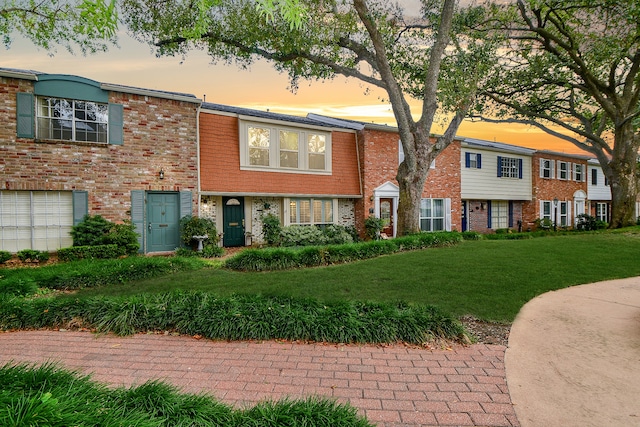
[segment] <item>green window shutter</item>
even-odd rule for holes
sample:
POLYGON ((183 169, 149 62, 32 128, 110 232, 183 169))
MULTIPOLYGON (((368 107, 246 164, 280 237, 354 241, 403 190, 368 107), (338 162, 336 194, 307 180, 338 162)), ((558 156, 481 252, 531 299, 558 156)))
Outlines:
POLYGON ((17 137, 22 138, 35 138, 34 103, 34 95, 30 93, 17 93, 17 137))
POLYGON ((180 218, 187 216, 192 215, 192 191, 180 191, 180 218))
POLYGON ((119 104, 109 104, 108 109, 108 120, 109 144, 116 145, 123 145, 123 105, 119 104))
POLYGON ((73 222, 74 226, 82 222, 86 215, 88 215, 88 191, 72 191, 73 209, 73 222))
POLYGON ((135 228, 135 231, 138 235, 138 241, 140 249, 139 252, 144 253, 145 251, 144 243, 145 227, 145 190, 131 190, 131 221, 135 228))

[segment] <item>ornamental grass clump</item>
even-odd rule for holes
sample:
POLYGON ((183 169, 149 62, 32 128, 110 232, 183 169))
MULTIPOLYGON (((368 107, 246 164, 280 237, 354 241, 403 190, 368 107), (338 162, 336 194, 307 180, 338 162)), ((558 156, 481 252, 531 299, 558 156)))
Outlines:
POLYGON ((263 402, 253 407, 237 409, 218 401, 206 394, 182 394, 177 387, 155 380, 130 388, 110 388, 74 371, 66 370, 52 364, 44 364, 39 366, 22 364, 7 364, 0 367, 0 382, 2 389, 0 396, 0 426, 46 426, 51 427, 82 426, 126 426, 149 427, 199 426, 217 427, 268 426, 373 427, 366 419, 357 415, 356 409, 349 405, 321 398, 263 402))
POLYGON ((421 344, 437 338, 462 339, 464 331, 458 322, 433 307, 424 307, 405 304, 367 303, 348 301, 323 303, 313 299, 251 295, 236 295, 221 297, 206 292, 186 291, 176 291, 162 294, 144 294, 127 297, 51 298, 31 299, 4 297, 0 309, 0 329, 23 329, 80 325, 102 332, 111 332, 122 335, 151 331, 171 331, 189 335, 200 335, 207 338, 225 340, 279 339, 344 343, 386 343, 403 342, 421 344))

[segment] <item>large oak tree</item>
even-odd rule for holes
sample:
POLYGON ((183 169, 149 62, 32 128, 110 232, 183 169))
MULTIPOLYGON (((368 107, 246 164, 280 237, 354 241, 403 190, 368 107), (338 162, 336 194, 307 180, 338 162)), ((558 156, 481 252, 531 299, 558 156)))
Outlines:
POLYGON ((397 179, 400 191, 397 228, 400 235, 419 231, 419 206, 430 164, 451 142, 474 100, 477 87, 489 57, 485 52, 492 44, 474 37, 460 37, 455 24, 476 19, 476 8, 457 15, 455 0, 423 0, 421 14, 410 18, 400 5, 384 0, 300 0, 299 4, 305 12, 303 25, 297 27, 276 15, 267 20, 252 0, 229 0, 210 7, 205 14, 190 1, 163 2, 124 0, 124 15, 131 33, 156 46, 158 55, 185 54, 193 48, 206 49, 214 60, 247 66, 258 57, 272 62, 277 70, 288 73, 294 89, 301 79, 328 79, 340 74, 385 90, 396 119, 405 158, 398 168, 397 179), (449 121, 442 135, 432 137, 434 122, 444 116, 449 121), (421 111, 412 112, 409 101, 412 96, 421 101, 421 111))
POLYGON ((597 158, 611 186, 612 200, 611 227, 617 228, 636 223, 634 215, 639 183, 638 151, 640 146, 640 5, 637 0, 518 0, 514 4, 496 7, 492 16, 502 18, 492 22, 494 28, 509 34, 508 43, 504 48, 500 68, 484 91, 482 115, 491 121, 490 115, 502 120, 530 124, 567 141, 592 154, 597 158))

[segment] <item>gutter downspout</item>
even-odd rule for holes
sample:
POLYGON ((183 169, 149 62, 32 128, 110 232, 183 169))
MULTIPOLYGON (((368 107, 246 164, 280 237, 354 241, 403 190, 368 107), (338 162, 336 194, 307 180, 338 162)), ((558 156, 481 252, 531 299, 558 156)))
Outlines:
POLYGON ((201 104, 199 104, 196 110, 196 138, 197 160, 197 216, 200 217, 201 215, 201 175, 200 152, 200 135, 199 128, 200 124, 201 104))

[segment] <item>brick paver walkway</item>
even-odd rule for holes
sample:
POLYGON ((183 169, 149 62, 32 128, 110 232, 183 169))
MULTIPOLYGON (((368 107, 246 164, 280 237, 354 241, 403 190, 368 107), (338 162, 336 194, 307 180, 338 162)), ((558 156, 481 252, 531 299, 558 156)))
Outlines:
POLYGON ((277 400, 285 397, 300 398, 315 395, 331 397, 351 404, 371 421, 381 426, 519 426, 506 385, 504 362, 505 346, 476 344, 468 347, 456 346, 450 349, 431 350, 398 345, 390 346, 315 344, 280 342, 217 342, 184 337, 141 334, 129 337, 98 336, 85 332, 30 331, 0 333, 0 364, 11 362, 41 363, 47 361, 59 362, 64 367, 92 374, 92 378, 98 381, 119 386, 139 385, 150 379, 160 379, 180 387, 183 391, 194 393, 206 392, 226 403, 241 406, 268 399, 277 400))

